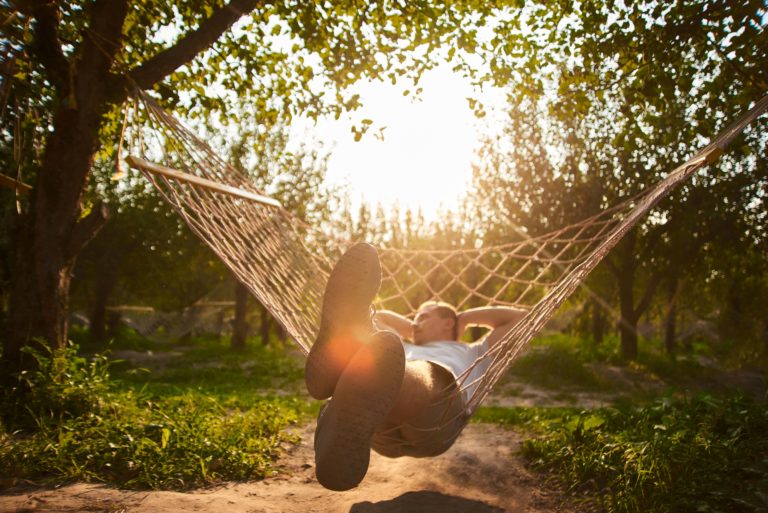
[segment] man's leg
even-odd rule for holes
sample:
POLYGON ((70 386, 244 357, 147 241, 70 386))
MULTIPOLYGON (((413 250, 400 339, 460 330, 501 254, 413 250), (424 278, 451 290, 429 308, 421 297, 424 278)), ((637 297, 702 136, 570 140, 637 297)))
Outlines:
POLYGON ((320 325, 317 338, 310 350, 305 367, 305 381, 309 394, 316 399, 326 399, 332 395, 337 382, 342 372, 361 345, 372 333, 373 328, 370 316, 370 307, 380 286, 381 270, 377 252, 370 244, 361 243, 353 246, 340 258, 330 275, 323 298, 320 325))
POLYGON ((438 365, 425 361, 408 361, 406 367, 402 387, 397 399, 385 422, 379 427, 372 440, 372 448, 384 456, 392 457, 407 456, 417 457, 434 456, 442 453, 452 445, 465 423, 465 405, 452 374, 438 365))
POLYGON ((336 385, 333 396, 321 412, 315 436, 316 479, 326 488, 338 491, 348 490, 358 485, 368 470, 372 437, 376 429, 383 423, 399 396, 405 370, 405 358, 403 346, 398 336, 390 332, 377 332, 367 344, 361 346, 345 367, 336 385))

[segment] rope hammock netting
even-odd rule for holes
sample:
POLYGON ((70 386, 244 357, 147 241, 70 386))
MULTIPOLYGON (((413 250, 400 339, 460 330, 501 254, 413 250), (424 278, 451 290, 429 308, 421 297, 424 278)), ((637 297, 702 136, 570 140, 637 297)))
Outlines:
MULTIPOLYGON (((738 134, 768 109, 768 95, 710 143, 652 187, 592 217, 545 234, 497 246, 449 250, 379 249, 383 275, 376 307, 412 312, 425 300, 447 301, 459 309, 479 305, 508 305, 529 308, 528 315, 458 378, 454 395, 474 389, 462 418, 445 418, 441 426, 458 421, 463 426, 524 347, 624 235, 665 196, 701 168, 715 161, 738 134), (480 365, 481 373, 473 372, 480 365)), ((251 184, 247 176, 237 171, 141 90, 136 92, 136 100, 126 114, 126 127, 122 138, 131 155, 125 160, 144 174, 192 229, 211 248, 292 336, 304 354, 308 353, 317 330, 324 288, 333 265, 352 242, 339 239, 319 228, 306 225, 251 184)))

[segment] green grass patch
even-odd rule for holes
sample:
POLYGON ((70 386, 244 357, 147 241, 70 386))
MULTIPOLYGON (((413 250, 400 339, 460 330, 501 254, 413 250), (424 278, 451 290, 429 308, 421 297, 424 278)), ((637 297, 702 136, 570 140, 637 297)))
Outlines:
POLYGON ((665 353, 660 343, 649 340, 642 340, 637 361, 628 362, 621 360, 619 348, 620 342, 617 336, 608 337, 599 346, 573 335, 558 334, 539 337, 532 342, 529 351, 513 362, 509 372, 510 377, 541 388, 556 390, 629 394, 640 397, 660 395, 652 391, 660 389, 666 393, 673 390, 692 391, 718 391, 718 387, 725 390, 727 386, 718 385, 725 369, 719 366, 706 366, 701 363, 697 352, 673 357, 665 353), (622 367, 626 372, 621 373, 601 372, 608 367, 622 367))
POLYGON ((199 390, 223 400, 237 400, 244 404, 275 391, 287 391, 294 395, 298 394, 303 382, 303 369, 299 361, 286 355, 286 351, 251 341, 244 351, 231 351, 228 339, 210 338, 194 338, 189 345, 169 348, 175 353, 172 357, 158 353, 156 359, 148 358, 143 364, 133 364, 122 362, 113 366, 113 375, 126 386, 133 389, 142 387, 156 395, 175 395, 184 390, 199 390))
MULTIPOLYGON (((113 350, 123 349, 140 351, 147 350, 164 350, 163 345, 157 342, 143 336, 133 329, 127 326, 120 326, 116 334, 109 344, 109 348, 113 350)), ((93 353, 104 350, 104 344, 93 340, 89 331, 85 326, 71 326, 69 330, 69 339, 82 350, 93 353)))
POLYGON ((603 390, 606 385, 595 372, 586 365, 591 359, 582 352, 583 344, 579 344, 575 338, 566 336, 550 336, 536 341, 528 352, 515 360, 509 371, 510 375, 532 385, 549 389, 559 389, 564 388, 591 391, 603 390))
POLYGON ((3 423, 0 432, 0 474, 29 480, 55 482, 78 480, 114 483, 126 488, 185 489, 227 480, 244 480, 261 478, 271 473, 282 443, 295 443, 298 438, 286 429, 315 412, 318 405, 300 398, 295 394, 278 394, 275 386, 290 386, 302 372, 297 362, 270 348, 256 346, 243 353, 233 353, 224 347, 224 341, 197 341, 192 348, 177 356, 143 368, 121 363, 111 376, 107 357, 79 357, 72 347, 55 355, 37 355, 40 370, 20 376, 18 390, 28 390, 24 395, 7 394, 3 407, 3 423))
POLYGON ((478 408, 473 415, 471 421, 477 423, 489 423, 506 426, 524 428, 539 433, 543 432, 552 422, 561 418, 565 415, 576 415, 580 410, 575 408, 555 407, 502 407, 488 406, 478 408))
POLYGON ((580 411, 568 408, 480 408, 476 414, 476 421, 519 426, 528 430, 535 436, 524 443, 523 451, 533 467, 553 474, 569 490, 599 504, 603 510, 614 512, 647 511, 661 512, 768 511, 768 410, 764 404, 742 397, 719 398, 701 396, 691 399, 663 399, 646 406, 626 406, 580 411))

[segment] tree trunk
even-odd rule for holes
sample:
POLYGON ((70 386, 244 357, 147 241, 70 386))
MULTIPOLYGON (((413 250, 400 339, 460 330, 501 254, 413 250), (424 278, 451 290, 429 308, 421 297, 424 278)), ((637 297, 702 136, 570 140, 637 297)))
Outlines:
MULTIPOLYGON (((663 274, 659 272, 650 272, 643 292, 635 306, 635 282, 641 258, 638 254, 637 247, 637 236, 636 231, 632 229, 624 238, 614 251, 618 254, 618 262, 612 263, 609 267, 617 278, 621 317, 619 325, 622 358, 626 360, 636 360, 638 353, 638 341, 637 324, 642 314, 649 308, 659 282, 663 274)), ((646 242, 646 252, 653 244, 653 240, 646 242)))
MULTIPOLYGON (((70 278, 77 255, 106 220, 106 209, 97 206, 83 219, 81 200, 97 146, 102 119, 111 104, 125 100, 129 82, 124 76, 111 75, 114 60, 122 45, 122 28, 128 9, 128 0, 96 0, 87 3, 88 24, 82 30, 84 36, 70 56, 64 53, 57 29, 57 20, 61 13, 57 2, 34 2, 27 6, 34 17, 32 51, 54 91, 55 109, 27 209, 17 220, 13 244, 15 255, 10 286, 7 335, 3 340, 3 353, 0 362, 0 380, 34 364, 23 357, 22 348, 28 344, 47 344, 54 348, 62 347, 66 341, 70 278)), ((205 21, 174 44, 130 71, 133 82, 144 88, 149 88, 211 45, 242 16, 256 8, 257 0, 233 0, 228 4, 215 9, 205 21)))
MULTIPOLYGON (((98 142, 98 134, 102 118, 108 107, 109 73, 119 42, 106 51, 92 42, 101 34, 114 40, 114 34, 119 34, 127 9, 126 1, 116 2, 96 2, 91 5, 91 32, 97 36, 83 41, 78 60, 69 64, 64 55, 42 44, 38 48, 39 55, 57 89, 57 106, 27 210, 18 217, 14 237, 16 252, 12 278, 7 336, 4 340, 3 372, 12 372, 30 368, 33 363, 20 350, 27 344, 47 344, 54 349, 64 347, 67 336, 67 322, 70 279, 77 255, 103 224, 107 216, 105 208, 98 206, 83 218, 81 200, 98 142)), ((56 7, 52 4, 40 6, 36 37, 43 38, 50 36, 46 31, 53 30, 50 17, 45 17, 45 10, 56 7)))
POLYGON ((621 357, 625 360, 636 360, 638 353, 637 317, 634 306, 635 257, 635 232, 631 231, 616 249, 619 254, 619 261, 615 269, 617 279, 620 310, 619 330, 621 343, 621 357))
POLYGON ((260 309, 260 336, 262 345, 267 345, 269 344, 271 329, 273 323, 271 315, 267 308, 262 305, 260 309))
POLYGON ((89 332, 92 340, 97 343, 105 342, 107 338, 107 307, 113 291, 117 282, 117 272, 106 272, 97 283, 93 306, 91 312, 89 332))
MULTIPOLYGON (((621 302, 621 318, 619 322, 619 328, 621 344, 621 357, 625 360, 636 360, 638 355, 638 344, 637 323, 638 319, 635 318, 631 308, 627 310, 626 308, 627 303, 621 302)), ((628 303, 630 308, 632 303, 628 303)))
MULTIPOLYGON (((8 335, 5 339, 3 349, 3 361, 6 371, 14 372, 31 367, 33 360, 24 356, 21 350, 26 344, 40 349, 47 344, 54 350, 65 346, 67 331, 68 291, 74 259, 64 257, 59 251, 50 251, 48 257, 42 258, 34 254, 34 247, 51 247, 50 239, 46 237, 35 237, 32 231, 25 231, 17 226, 15 239, 16 243, 14 272, 11 276, 8 327, 8 335), (40 243, 40 238, 46 242, 40 243)), ((60 224, 52 217, 46 225, 60 224)), ((50 232, 51 228, 47 227, 46 232, 50 232)))
POLYGON ((677 305, 680 289, 680 282, 678 276, 673 274, 668 284, 668 298, 667 307, 664 320, 664 343, 667 354, 673 356, 676 351, 676 329, 677 305))
POLYGON ((233 325, 233 331, 231 341, 231 349, 241 351, 245 349, 248 331, 247 314, 247 305, 249 293, 248 289, 240 282, 236 280, 235 287, 235 315, 233 325))
POLYGON ((594 300, 591 301, 592 313, 592 319, 591 327, 593 344, 597 346, 603 344, 606 325, 606 318, 604 310, 598 302, 594 300))
POLYGON ((29 212, 20 216, 15 235, 16 246, 15 265, 11 286, 8 333, 4 347, 3 359, 13 369, 26 368, 21 360, 21 348, 35 339, 43 339, 54 349, 64 347, 67 337, 67 320, 70 282, 76 256, 82 248, 95 234, 106 218, 106 211, 100 206, 80 221, 80 202, 96 141, 98 116, 84 116, 68 111, 61 111, 56 116, 55 131, 50 137, 32 196, 29 212))

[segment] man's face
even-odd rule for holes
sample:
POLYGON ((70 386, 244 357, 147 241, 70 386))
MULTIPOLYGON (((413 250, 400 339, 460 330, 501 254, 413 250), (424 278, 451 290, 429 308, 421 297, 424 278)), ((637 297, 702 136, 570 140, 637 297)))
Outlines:
POLYGON ((452 336, 453 321, 449 318, 442 318, 434 306, 430 306, 424 308, 419 311, 414 319, 413 328, 413 341, 417 344, 422 344, 437 341, 450 340, 452 336))

